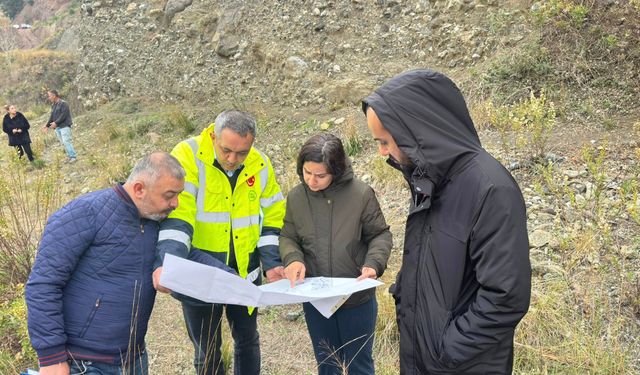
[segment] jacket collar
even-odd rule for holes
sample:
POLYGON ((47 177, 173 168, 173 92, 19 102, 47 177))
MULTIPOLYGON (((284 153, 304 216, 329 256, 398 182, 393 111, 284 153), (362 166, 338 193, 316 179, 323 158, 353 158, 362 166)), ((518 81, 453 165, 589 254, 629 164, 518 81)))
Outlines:
POLYGON ((113 187, 113 189, 122 202, 127 206, 129 210, 137 216, 139 217, 140 215, 138 209, 132 199, 124 188, 122 183, 116 183, 113 187))

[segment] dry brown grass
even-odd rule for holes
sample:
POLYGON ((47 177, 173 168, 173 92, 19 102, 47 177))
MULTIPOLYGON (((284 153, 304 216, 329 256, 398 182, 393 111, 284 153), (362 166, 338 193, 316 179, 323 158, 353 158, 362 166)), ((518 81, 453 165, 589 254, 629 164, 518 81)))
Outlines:
MULTIPOLYGON (((309 375, 317 373, 313 350, 302 312, 302 307, 296 304, 259 309, 258 325, 262 358, 262 373, 268 375, 288 375, 292 374, 309 375), (298 315, 297 319, 289 319, 286 315, 298 315)), ((179 302, 164 294, 158 294, 155 307, 149 325, 149 332, 147 336, 150 364, 150 374, 193 374, 192 362, 193 348, 185 329, 179 302)), ((387 292, 388 284, 378 288, 377 293, 379 313, 374 346, 374 358, 376 362, 376 373, 383 375, 398 375, 398 346, 395 319, 395 310, 392 298, 387 292)), ((223 331, 223 344, 227 353, 232 354, 232 340, 225 320, 223 331)), ((395 277, 395 272, 391 271, 383 280, 387 283, 395 277)))

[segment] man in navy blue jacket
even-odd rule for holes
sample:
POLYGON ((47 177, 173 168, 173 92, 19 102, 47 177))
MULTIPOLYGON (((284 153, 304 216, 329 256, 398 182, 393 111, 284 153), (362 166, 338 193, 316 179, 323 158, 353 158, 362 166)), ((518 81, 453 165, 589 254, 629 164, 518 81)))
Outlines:
POLYGON ((28 310, 28 326, 31 342, 38 355, 41 375, 83 373, 118 374, 124 373, 147 374, 147 359, 144 340, 155 297, 152 275, 159 222, 178 206, 178 196, 184 187, 184 170, 176 159, 164 152, 156 152, 145 157, 136 165, 125 183, 87 194, 70 202, 49 218, 26 288, 26 298, 28 310))

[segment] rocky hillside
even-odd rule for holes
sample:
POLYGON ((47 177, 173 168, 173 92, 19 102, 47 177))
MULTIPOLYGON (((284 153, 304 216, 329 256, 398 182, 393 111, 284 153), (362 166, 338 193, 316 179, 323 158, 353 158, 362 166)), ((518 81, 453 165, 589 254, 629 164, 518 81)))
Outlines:
POLYGON ((494 0, 402 1, 302 1, 206 1, 170 0, 166 2, 133 2, 108 0, 82 3, 80 18, 51 43, 51 48, 78 53, 78 69, 74 82, 85 108, 122 96, 147 96, 168 102, 185 100, 209 103, 261 103, 288 109, 333 107, 355 102, 391 75, 411 67, 426 66, 450 70, 467 68, 493 55, 497 47, 519 42, 529 33, 523 22, 518 22, 518 7, 505 11, 506 2, 494 0), (512 18, 508 33, 497 34, 492 27, 492 15, 505 12, 512 18))
POLYGON ((167 103, 188 102, 195 105, 237 106, 257 105, 262 111, 292 114, 324 113, 356 103, 362 96, 394 74, 415 67, 428 67, 443 71, 454 78, 471 101, 481 101, 489 97, 508 102, 513 102, 547 86, 553 87, 552 99, 573 104, 601 93, 607 97, 606 102, 587 103, 592 109, 617 112, 637 107, 637 97, 640 93, 640 13, 634 2, 596 2, 588 7, 570 2, 491 0, 387 0, 315 1, 161 0, 136 1, 114 0, 71 2, 64 0, 34 0, 12 22, 32 20, 33 28, 29 30, 3 29, 3 39, 14 39, 8 46, 31 47, 36 45, 75 57, 76 64, 66 69, 65 93, 78 107, 90 110, 121 97, 147 97, 167 103))
MULTIPOLYGON (((274 1, 152 0, 146 1, 86 0, 66 4, 50 12, 51 18, 34 21, 33 30, 10 30, 35 36, 42 49, 1 53, 0 98, 25 108, 33 125, 44 122, 48 109, 41 100, 46 87, 59 88, 71 104, 77 125, 73 134, 81 157, 75 165, 57 165, 61 153, 52 134, 34 133, 34 146, 46 171, 60 169, 66 177, 60 182, 66 199, 125 178, 133 160, 153 149, 170 149, 180 140, 199 131, 218 111, 232 106, 251 110, 260 119, 259 147, 270 155, 285 191, 298 181, 291 167, 300 144, 311 134, 328 129, 359 147, 353 159, 357 175, 375 188, 394 234, 395 246, 387 282, 391 282, 400 261, 408 194, 400 177, 383 164, 367 134, 358 101, 392 75, 414 67, 431 67, 453 76, 467 98, 484 146, 510 169, 523 190, 527 206, 534 284, 531 308, 516 337, 517 374, 623 374, 640 372, 640 185, 640 4, 636 1, 599 0, 594 2, 485 0, 300 0, 274 1)), ((175 339, 167 328, 183 326, 176 306, 161 301, 162 320, 154 320, 152 374, 191 373, 189 342, 168 349, 175 339), (177 361, 170 354, 183 355, 177 361)), ((260 333, 266 347, 307 347, 305 331, 281 322, 279 309, 262 316, 260 324, 275 326, 260 333), (296 338, 282 334, 283 330, 301 334, 296 338)), ((313 360, 310 353, 283 360, 275 350, 265 357, 265 374, 313 373, 313 360)), ((397 374, 396 354, 380 358, 379 374, 397 374)), ((34 6, 20 14, 25 19, 57 0, 34 0, 34 6)), ((0 32, 0 47, 17 45, 13 39, 0 32)))

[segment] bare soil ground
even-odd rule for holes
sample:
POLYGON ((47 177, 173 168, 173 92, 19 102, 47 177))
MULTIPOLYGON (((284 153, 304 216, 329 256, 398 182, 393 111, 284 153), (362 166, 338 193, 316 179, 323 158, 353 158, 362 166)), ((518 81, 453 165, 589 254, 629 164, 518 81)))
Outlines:
MULTIPOLYGON (((299 374, 315 374, 315 360, 303 316, 293 320, 287 318, 287 314, 297 315, 303 308, 299 305, 279 306, 259 309, 259 330, 261 342, 262 358, 262 373, 272 375, 299 374)), ((168 295, 159 293, 150 323, 148 338, 148 347, 150 355, 150 374, 194 374, 192 363, 193 348, 186 331, 179 302, 168 295)), ((225 345, 231 345, 232 341, 228 334, 225 334, 225 345)))

